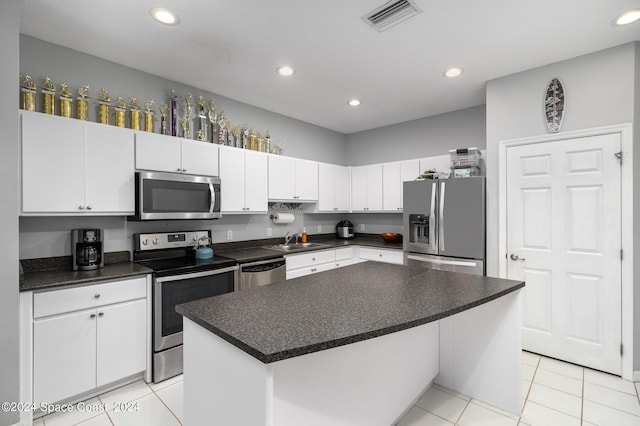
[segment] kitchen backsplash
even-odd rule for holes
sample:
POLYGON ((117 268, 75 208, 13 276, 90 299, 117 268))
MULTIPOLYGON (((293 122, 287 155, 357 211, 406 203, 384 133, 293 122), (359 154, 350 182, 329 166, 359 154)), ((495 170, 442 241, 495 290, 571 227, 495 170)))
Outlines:
POLYGON ((347 219, 354 223, 356 233, 361 232, 370 233, 397 232, 402 233, 402 218, 400 214, 371 214, 343 214, 337 213, 321 214, 305 213, 305 210, 290 210, 295 216, 294 224, 275 224, 269 219, 269 214, 249 215, 228 215, 214 221, 163 221, 131 222, 122 217, 20 217, 20 248, 19 259, 31 259, 58 256, 67 256, 71 254, 70 230, 77 228, 104 228, 104 252, 133 251, 133 234, 141 232, 165 232, 204 229, 212 229, 213 243, 219 243, 276 237, 283 237, 288 232, 292 233, 301 232, 304 227, 309 235, 334 232, 336 224, 343 219, 347 219), (232 240, 227 239, 228 230, 232 233, 232 240), (271 235, 266 234, 270 227, 271 235))

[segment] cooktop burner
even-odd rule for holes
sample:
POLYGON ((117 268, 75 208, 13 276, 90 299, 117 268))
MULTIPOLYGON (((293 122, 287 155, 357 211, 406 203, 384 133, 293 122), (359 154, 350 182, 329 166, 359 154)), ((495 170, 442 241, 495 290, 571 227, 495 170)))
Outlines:
POLYGON ((134 234, 134 251, 133 260, 137 263, 153 270, 156 277, 191 273, 223 268, 237 265, 237 261, 226 257, 214 254, 213 258, 205 259, 196 259, 195 254, 195 246, 210 246, 210 231, 190 231, 186 232, 159 233, 149 234, 134 234))

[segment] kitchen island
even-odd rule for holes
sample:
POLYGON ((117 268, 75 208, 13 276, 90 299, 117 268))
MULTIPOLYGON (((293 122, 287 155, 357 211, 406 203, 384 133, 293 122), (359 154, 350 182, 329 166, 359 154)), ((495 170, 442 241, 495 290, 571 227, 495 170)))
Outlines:
POLYGON ((180 305, 177 309, 184 317, 184 425, 208 424, 284 426, 289 425, 389 425, 399 418, 433 381, 511 412, 518 412, 520 404, 520 289, 525 286, 522 282, 370 262, 298 278, 248 291, 228 294, 180 305))

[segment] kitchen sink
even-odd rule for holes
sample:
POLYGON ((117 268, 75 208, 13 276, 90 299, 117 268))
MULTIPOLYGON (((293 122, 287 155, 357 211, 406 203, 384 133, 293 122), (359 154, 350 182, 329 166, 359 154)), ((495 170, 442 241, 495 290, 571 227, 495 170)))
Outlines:
POLYGON ((311 243, 306 243, 282 244, 268 246, 264 246, 264 248, 282 251, 287 252, 295 252, 300 251, 318 249, 320 248, 331 247, 327 244, 315 243, 311 243))

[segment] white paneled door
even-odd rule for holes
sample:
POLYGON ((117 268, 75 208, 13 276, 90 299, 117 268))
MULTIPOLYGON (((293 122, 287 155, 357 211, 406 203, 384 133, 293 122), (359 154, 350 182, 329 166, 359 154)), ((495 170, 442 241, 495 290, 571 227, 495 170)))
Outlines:
POLYGON ((507 148, 507 210, 508 278, 526 281, 523 311, 523 349, 620 375, 622 366, 621 343, 621 167, 616 155, 621 149, 620 134, 609 134, 549 142, 512 146, 507 148))

